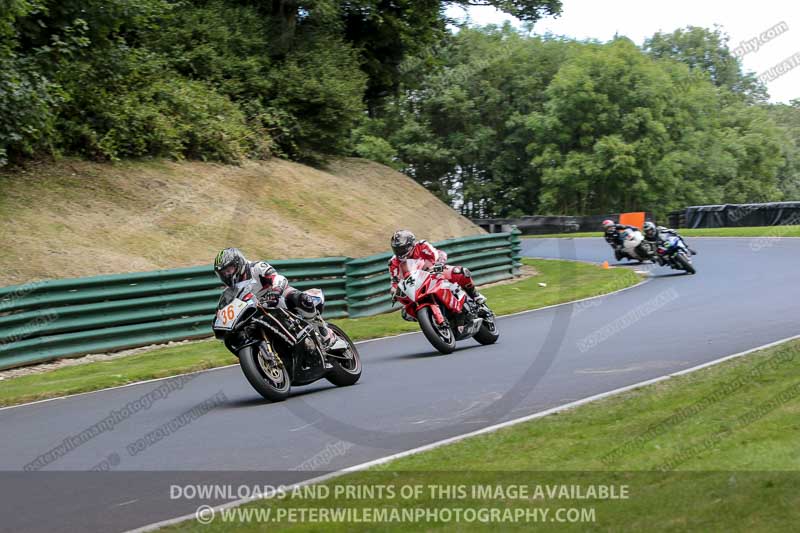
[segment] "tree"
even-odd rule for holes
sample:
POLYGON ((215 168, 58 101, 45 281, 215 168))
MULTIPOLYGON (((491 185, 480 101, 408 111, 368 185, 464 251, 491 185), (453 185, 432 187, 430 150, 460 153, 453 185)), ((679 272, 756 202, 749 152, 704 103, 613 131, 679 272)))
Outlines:
POLYGON ((341 14, 344 28, 344 37, 360 51, 363 71, 369 76, 365 98, 373 114, 383 98, 394 93, 398 86, 403 73, 401 66, 406 59, 417 57, 424 57, 432 47, 446 35, 445 20, 441 13, 442 3, 438 0, 361 0, 357 2, 343 2, 341 14))
POLYGON ((591 214, 644 209, 662 216, 668 211, 699 203, 779 200, 786 189, 787 138, 763 108, 714 85, 706 72, 669 58, 656 58, 622 37, 605 44, 526 36, 508 28, 462 29, 436 51, 437 70, 419 64, 408 73, 418 80, 403 86, 403 91, 384 108, 380 117, 358 130, 363 139, 371 139, 359 146, 401 165, 405 172, 470 216, 509 216, 537 213, 564 214, 591 214))
POLYGON ((492 6, 517 18, 524 22, 533 23, 546 16, 552 16, 560 14, 562 8, 562 4, 561 0, 455 0, 449 3, 460 5, 467 7, 472 6, 492 6))
POLYGON ((403 73, 400 66, 409 58, 426 56, 446 35, 446 19, 443 14, 445 7, 450 4, 467 5, 491 5, 526 22, 534 22, 545 16, 559 14, 561 9, 561 0, 388 0, 350 0, 338 3, 331 0, 274 0, 264 3, 254 0, 241 0, 243 4, 259 6, 277 21, 278 49, 283 53, 290 48, 300 27, 309 24, 328 27, 341 25, 344 39, 359 50, 363 69, 369 78, 365 98, 373 115, 383 98, 396 92, 403 73))
POLYGON ((787 104, 776 104, 768 105, 766 109, 780 130, 784 133, 783 142, 781 147, 784 158, 784 163, 778 173, 779 186, 786 200, 800 200, 800 99, 796 99, 787 104))
POLYGON ((729 37, 717 27, 710 29, 692 26, 669 33, 657 33, 652 37, 645 40, 643 49, 656 58, 668 58, 686 64, 691 68, 706 73, 714 85, 724 88, 753 102, 766 100, 766 89, 752 73, 743 73, 740 62, 731 52, 728 46, 729 37))
POLYGON ((563 41, 523 37, 507 25, 502 28, 479 30, 463 28, 435 52, 438 68, 432 69, 423 62, 416 62, 407 67, 406 74, 410 81, 402 85, 400 93, 365 130, 368 135, 385 139, 396 159, 406 172, 441 197, 457 205, 468 216, 525 214, 530 211, 538 196, 539 178, 528 162, 526 148, 530 140, 530 133, 522 117, 543 105, 543 93, 572 44, 563 41))
POLYGON ((543 149, 534 158, 534 164, 541 166, 543 174, 542 208, 558 213, 646 210, 660 214, 696 203, 767 201, 780 198, 777 175, 782 162, 780 150, 780 132, 762 109, 738 100, 731 101, 691 69, 663 60, 653 61, 624 38, 606 45, 590 48, 564 65, 547 91, 549 98, 545 113, 537 122, 542 125, 537 138, 543 149))

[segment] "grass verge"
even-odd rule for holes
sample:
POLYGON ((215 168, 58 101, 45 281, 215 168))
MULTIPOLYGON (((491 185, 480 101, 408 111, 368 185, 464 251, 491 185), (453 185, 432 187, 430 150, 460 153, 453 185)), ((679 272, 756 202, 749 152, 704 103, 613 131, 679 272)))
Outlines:
MULTIPOLYGON (((107 361, 92 362, 4 380, 0 389, 0 406, 4 406, 89 391, 146 380, 233 364, 237 360, 218 342, 212 340, 159 349, 107 361)), ((625 269, 602 269, 596 266, 574 262, 524 259, 524 263, 535 268, 539 274, 521 281, 490 287, 483 291, 496 314, 508 314, 607 293, 635 284, 640 279, 632 271, 625 269), (545 283, 547 287, 541 287, 538 283, 545 283)), ((417 324, 403 321, 396 312, 364 318, 335 320, 354 340, 362 340, 418 330, 417 324)))
POLYGON ((33 162, 23 169, 0 168, 0 242, 15 243, 15 254, 0 254, 0 286, 19 284, 37 280, 142 271, 210 264, 219 250, 234 243, 250 257, 276 259, 341 255, 357 257, 386 251, 387 228, 405 227, 431 241, 478 234, 481 230, 411 178, 384 165, 358 158, 332 158, 323 169, 275 158, 265 161, 245 161, 238 166, 197 161, 135 160, 101 163, 61 157, 55 162, 33 162))
MULTIPOLYGON (((710 228, 695 228, 697 229, 683 228, 678 230, 680 234, 689 237, 767 237, 771 238, 780 237, 800 237, 800 225, 784 226, 746 227, 710 228)), ((523 235, 522 238, 569 238, 602 237, 602 231, 595 232, 582 232, 563 234, 523 235)))
MULTIPOLYGON (((238 509, 271 513, 271 530, 312 531, 320 529, 296 509, 306 509, 307 517, 323 508, 367 510, 375 518, 375 509, 415 516, 436 517, 432 521, 392 523, 385 513, 381 523, 326 523, 325 531, 434 529, 446 531, 470 531, 501 527, 501 531, 531 529, 531 516, 549 530, 674 531, 795 531, 800 513, 800 377, 800 340, 792 342, 540 419, 398 460, 370 470, 341 477, 327 483, 328 492, 288 493, 284 498, 254 502, 238 509), (469 519, 465 510, 495 509, 498 517, 527 513, 521 520, 487 523, 469 519), (385 487, 381 497, 349 498, 348 491, 380 487, 395 486, 393 498, 385 487), (600 486, 612 487, 603 499, 600 486), (462 520, 455 519, 455 509, 461 509, 462 520), (428 510, 442 510, 434 516, 428 510)), ((233 515, 224 523, 221 513, 201 531, 255 531, 264 526, 257 516, 233 515)), ((189 522, 168 529, 201 530, 197 522, 189 522)))

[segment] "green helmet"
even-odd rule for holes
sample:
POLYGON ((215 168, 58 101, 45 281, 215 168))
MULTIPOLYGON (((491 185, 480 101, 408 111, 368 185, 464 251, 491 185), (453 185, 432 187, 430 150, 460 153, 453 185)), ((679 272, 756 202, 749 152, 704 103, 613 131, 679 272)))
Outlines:
POLYGON ((236 248, 225 248, 217 254, 214 264, 214 269, 218 277, 226 286, 231 287, 243 279, 246 279, 246 274, 248 265, 248 261, 240 250, 236 248))

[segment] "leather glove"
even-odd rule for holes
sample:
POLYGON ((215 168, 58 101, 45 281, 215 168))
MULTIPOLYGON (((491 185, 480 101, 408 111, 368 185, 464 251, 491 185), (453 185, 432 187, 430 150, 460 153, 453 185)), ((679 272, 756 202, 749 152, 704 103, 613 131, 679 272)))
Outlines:
POLYGON ((393 286, 390 290, 391 300, 392 304, 393 304, 397 301, 398 295, 398 288, 393 286))
POLYGON ((436 263, 431 267, 431 272, 436 273, 442 273, 445 265, 442 263, 436 263))
POLYGON ((281 291, 277 290, 268 290, 261 299, 267 307, 273 307, 278 305, 281 295, 281 291))

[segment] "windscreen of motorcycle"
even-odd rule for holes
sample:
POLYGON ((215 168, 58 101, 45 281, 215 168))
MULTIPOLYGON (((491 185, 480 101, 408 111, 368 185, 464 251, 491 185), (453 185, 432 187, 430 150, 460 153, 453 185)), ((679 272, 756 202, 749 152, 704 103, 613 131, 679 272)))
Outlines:
POLYGON ((237 298, 228 305, 217 311, 216 319, 214 325, 214 329, 227 330, 232 329, 238 317, 241 315, 242 311, 248 307, 248 303, 237 298))
POLYGON ((322 306, 325 302, 325 298, 322 289, 316 288, 313 288, 303 291, 310 296, 314 303, 315 307, 322 306))
POLYGON ((213 329, 228 330, 232 329, 242 311, 250 305, 248 302, 253 296, 251 290, 253 283, 249 280, 244 280, 224 291, 218 304, 216 316, 213 329))
POLYGON ((664 241, 662 245, 663 246, 665 250, 669 251, 673 248, 678 246, 679 242, 679 239, 675 236, 668 236, 664 241))

